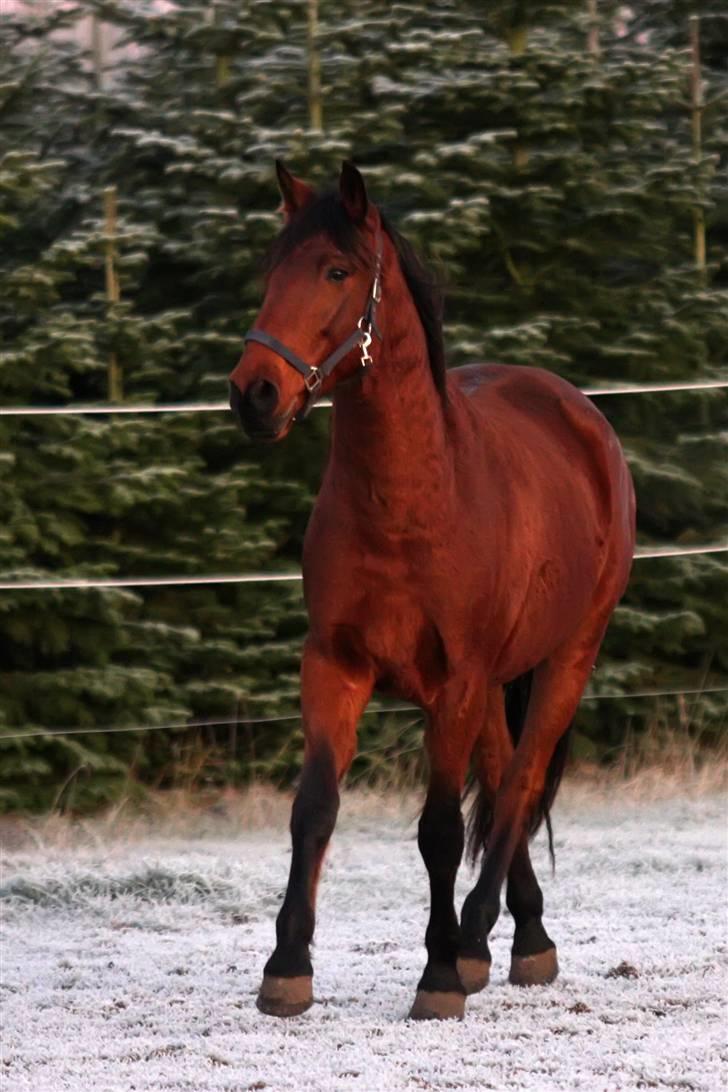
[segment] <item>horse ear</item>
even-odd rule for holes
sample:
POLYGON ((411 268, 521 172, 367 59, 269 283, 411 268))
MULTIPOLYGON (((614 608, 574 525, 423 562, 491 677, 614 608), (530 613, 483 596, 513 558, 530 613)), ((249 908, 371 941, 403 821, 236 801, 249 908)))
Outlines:
POLYGON ((366 217, 368 208, 368 201, 364 179, 355 165, 351 161, 343 160, 339 183, 341 201, 350 218, 356 223, 363 223, 366 217))
POLYGON ((291 174, 279 159, 275 163, 279 187, 283 200, 283 208, 286 215, 289 219, 312 200, 314 196, 314 190, 304 182, 291 174))

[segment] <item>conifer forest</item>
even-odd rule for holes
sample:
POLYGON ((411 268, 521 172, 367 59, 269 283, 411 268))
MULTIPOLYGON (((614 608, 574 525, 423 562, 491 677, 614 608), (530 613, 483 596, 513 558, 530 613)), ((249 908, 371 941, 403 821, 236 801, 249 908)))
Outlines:
MULTIPOLYGON (((437 273, 445 289, 445 338, 449 365, 483 360, 542 366, 585 388, 706 383, 697 389, 600 396, 597 403, 621 437, 636 484, 640 551, 728 545, 728 391, 707 383, 728 379, 728 11, 723 0, 574 0, 570 2, 423 0, 82 0, 16 5, 0 18, 0 810, 90 809, 153 787, 291 782, 301 764, 297 669, 306 623, 300 581, 86 588, 19 588, 8 585, 86 579, 295 573, 327 449, 330 410, 318 409, 279 446, 250 445, 225 410, 151 414, 7 415, 9 408, 227 402, 227 382, 262 296, 261 258, 281 225, 274 159, 315 185, 331 185, 344 157, 358 163, 376 200, 437 273)), ((715 747, 728 727, 728 551, 637 558, 627 594, 616 612, 575 726, 574 752, 588 761, 609 761, 624 747, 679 731, 688 746, 715 747)), ((390 711, 382 698, 363 717, 352 779, 418 775, 420 713, 390 711)))

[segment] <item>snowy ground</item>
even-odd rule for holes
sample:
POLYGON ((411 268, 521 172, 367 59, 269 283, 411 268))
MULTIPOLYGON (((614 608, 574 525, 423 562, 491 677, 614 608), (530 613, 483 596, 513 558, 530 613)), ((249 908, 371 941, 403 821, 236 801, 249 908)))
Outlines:
MULTIPOLYGON (((417 852, 414 810, 399 815, 377 803, 362 807, 346 799, 322 884, 315 963, 315 1007, 303 1016, 284 1022, 260 1015, 253 1004, 262 966, 269 952, 287 866, 288 838, 281 828, 233 833, 225 822, 191 833, 122 837, 94 832, 74 841, 42 836, 5 852, 0 890, 3 914, 1 1087, 8 1092, 184 1092, 279 1090, 374 1092, 433 1089, 622 1092, 636 1088, 722 1090, 728 1086, 726 978, 726 807, 720 796, 646 803, 615 796, 590 805, 568 793, 556 813, 557 874, 551 879, 541 842, 534 849, 547 900, 547 925, 558 944, 563 975, 553 986, 522 991, 506 983, 512 923, 504 912, 495 930, 492 985, 469 1001, 464 1022, 415 1024, 404 1021, 422 966, 427 903, 425 874, 417 852), (626 976, 608 973, 623 963, 635 969, 626 976)), ((462 898, 470 879, 465 871, 458 886, 462 898)))

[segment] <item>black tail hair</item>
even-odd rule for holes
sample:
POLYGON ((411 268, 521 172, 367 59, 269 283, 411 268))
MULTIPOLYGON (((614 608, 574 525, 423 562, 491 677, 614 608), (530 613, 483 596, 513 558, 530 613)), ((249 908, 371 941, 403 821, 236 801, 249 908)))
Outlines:
MULTIPOLYGON (((569 752, 571 726, 569 726, 558 742, 548 766, 543 793, 529 820, 528 834, 532 838, 545 820, 548 835, 549 851, 553 868, 555 864, 555 859, 550 811, 560 784, 569 752)), ((476 792, 468 819, 467 840, 467 852, 472 864, 476 864, 479 857, 486 847, 493 820, 492 802, 488 800, 475 773, 471 773, 466 789, 466 796, 476 792)), ((515 679, 505 687, 505 709, 508 728, 514 745, 518 744, 524 725, 531 692, 533 674, 532 670, 515 679)))

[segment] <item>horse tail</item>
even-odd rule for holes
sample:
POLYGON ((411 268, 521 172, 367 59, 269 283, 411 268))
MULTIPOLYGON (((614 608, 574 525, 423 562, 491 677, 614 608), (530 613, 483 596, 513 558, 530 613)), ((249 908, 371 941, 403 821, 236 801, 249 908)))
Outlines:
MULTIPOLYGON (((548 766, 543 792, 529 819, 528 834, 533 837, 545 821, 552 867, 556 867, 550 811, 556 796, 568 757, 571 725, 558 741, 548 766)), ((493 802, 476 773, 471 773, 466 790, 466 797, 475 791, 475 795, 468 818, 467 835, 467 852, 471 863, 475 865, 480 855, 486 848, 493 821, 493 802)), ((518 744, 523 730, 531 692, 533 673, 532 669, 505 686, 504 698, 507 726, 515 748, 518 744)))

